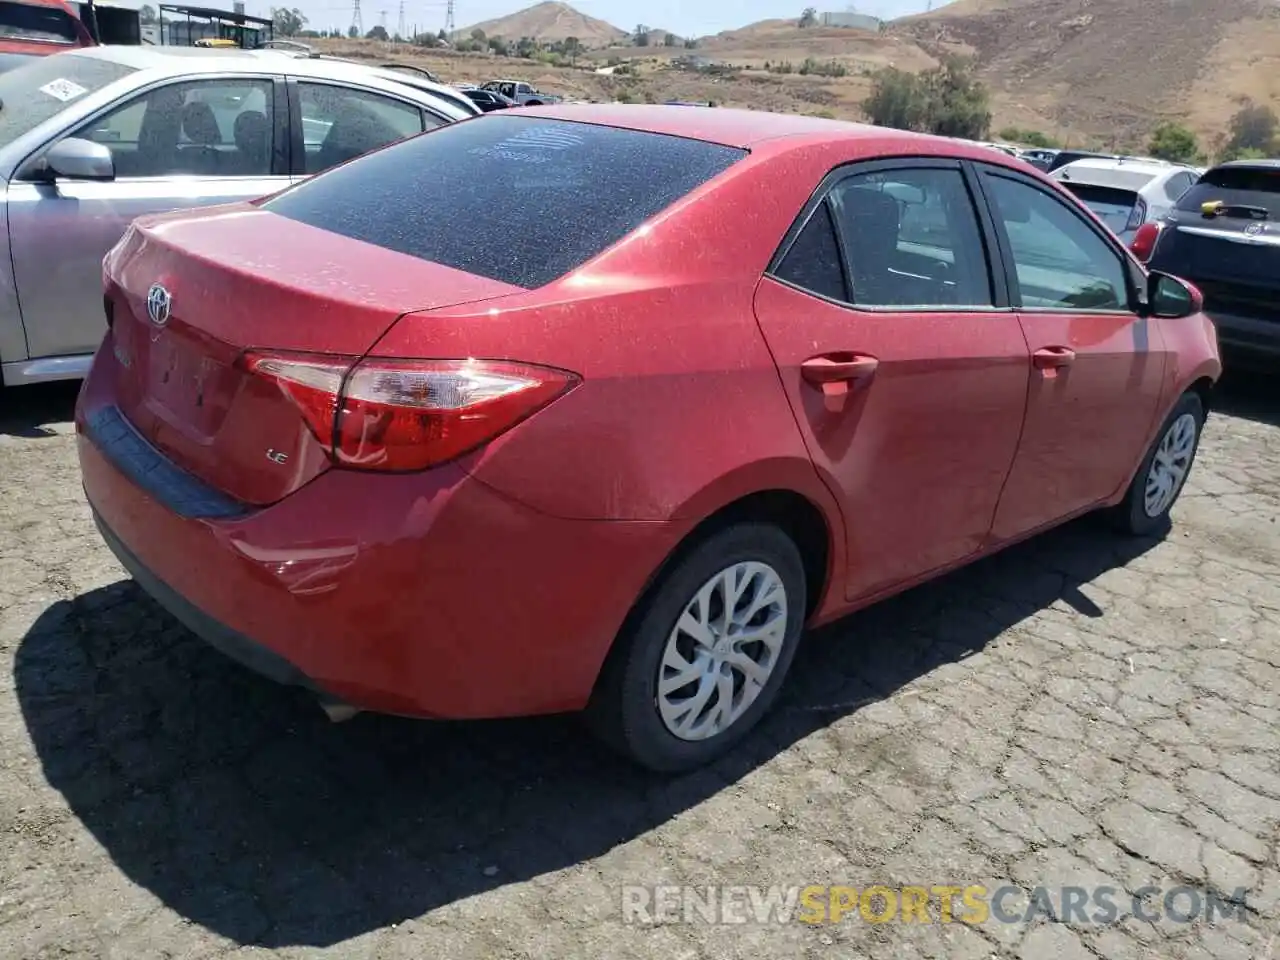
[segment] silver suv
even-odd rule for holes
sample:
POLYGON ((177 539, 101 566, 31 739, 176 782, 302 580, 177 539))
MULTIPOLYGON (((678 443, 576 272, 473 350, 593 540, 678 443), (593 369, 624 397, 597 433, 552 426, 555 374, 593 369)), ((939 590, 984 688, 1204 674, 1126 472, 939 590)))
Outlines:
POLYGON ((0 176, 5 218, 0 240, 0 376, 6 385, 82 377, 105 330, 101 291, 101 261, 132 220, 142 214, 260 197, 388 143, 481 112, 462 93, 409 72, 280 51, 200 50, 178 47, 107 47, 46 56, 0 76, 0 176))

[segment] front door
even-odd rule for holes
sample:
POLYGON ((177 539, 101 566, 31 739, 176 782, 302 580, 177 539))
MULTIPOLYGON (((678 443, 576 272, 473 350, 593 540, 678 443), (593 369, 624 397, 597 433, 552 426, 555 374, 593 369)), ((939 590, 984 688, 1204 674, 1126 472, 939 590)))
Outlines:
POLYGON ((283 138, 276 134, 277 105, 272 78, 238 77, 175 83, 153 88, 92 120, 71 135, 110 145, 117 174, 113 181, 59 180, 54 184, 14 181, 7 188, 8 226, 16 286, 31 358, 93 353, 105 331, 101 284, 102 259, 133 219, 144 214, 260 197, 288 185, 283 138))
POLYGON ((992 530, 997 541, 1015 537, 1093 506, 1117 492, 1142 453, 1157 414, 1166 356, 1157 322, 1138 317, 1131 261, 1077 206, 1031 179, 1001 168, 984 168, 981 178, 1009 267, 1009 285, 1033 358, 1023 439, 992 530))
POLYGON ((1026 345, 1016 315, 1006 306, 1003 275, 992 274, 972 176, 951 161, 903 160, 852 167, 830 178, 804 224, 757 291, 756 311, 814 463, 842 503, 848 549, 847 597, 857 599, 880 593, 976 552, 988 535, 1001 490, 1015 455, 1023 417, 1029 365, 1026 345))

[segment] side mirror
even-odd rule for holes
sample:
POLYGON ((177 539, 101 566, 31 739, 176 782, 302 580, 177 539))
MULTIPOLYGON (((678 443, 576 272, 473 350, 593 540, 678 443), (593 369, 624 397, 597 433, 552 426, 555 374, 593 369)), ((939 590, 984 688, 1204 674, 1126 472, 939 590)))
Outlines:
POLYGON ((47 170, 56 177, 83 180, 113 180, 115 176, 113 154, 108 146, 90 140, 71 137, 56 142, 44 155, 47 170))
POLYGON ((1150 315, 1154 317, 1171 319, 1190 316, 1203 310, 1203 295, 1195 286, 1181 279, 1168 274, 1153 272, 1148 277, 1148 299, 1150 315))

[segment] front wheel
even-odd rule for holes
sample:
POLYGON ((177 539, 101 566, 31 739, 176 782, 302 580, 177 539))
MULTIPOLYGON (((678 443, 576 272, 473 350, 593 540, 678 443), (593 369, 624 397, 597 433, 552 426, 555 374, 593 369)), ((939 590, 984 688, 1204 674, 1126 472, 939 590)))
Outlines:
POLYGON ((778 526, 747 521, 719 531, 692 548, 661 579, 642 602, 608 658, 587 712, 588 722, 603 740, 641 765, 658 772, 677 772, 704 765, 724 754, 754 727, 771 705, 793 659, 805 617, 806 583, 804 565, 795 543, 778 526))
POLYGON ((1195 458, 1205 417, 1204 403, 1196 393, 1188 392, 1181 397, 1162 425, 1155 441, 1138 470, 1124 499, 1117 509, 1117 520, 1122 531, 1139 536, 1148 536, 1166 528, 1169 523, 1169 514, 1184 486, 1195 458))

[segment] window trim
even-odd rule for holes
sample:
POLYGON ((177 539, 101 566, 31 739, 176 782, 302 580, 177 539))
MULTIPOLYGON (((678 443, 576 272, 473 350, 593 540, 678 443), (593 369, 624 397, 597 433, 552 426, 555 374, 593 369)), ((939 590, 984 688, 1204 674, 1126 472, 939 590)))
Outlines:
POLYGON ((1144 298, 1140 296, 1135 274, 1136 261, 1118 239, 1103 229, 1087 215, 1081 201, 1058 187, 1046 188, 1043 182, 1010 168, 976 161, 965 161, 973 167, 978 186, 999 247, 1010 303, 1016 311, 1029 314, 1068 314, 1141 317, 1144 298), (995 202, 985 182, 988 175, 1020 183, 1043 194, 1063 207, 1119 257, 1125 278, 1128 305, 1119 309, 1027 306, 1022 305, 1016 265, 1005 227, 996 215, 995 202))
POLYGON ((859 312, 871 314, 1008 313, 1014 309, 1008 287, 1008 272, 1004 264, 996 262, 1003 253, 997 243, 994 223, 976 173, 962 160, 934 155, 904 155, 843 163, 829 171, 815 189, 785 234, 766 267, 765 277, 817 299, 859 312), (845 180, 860 175, 918 169, 955 171, 960 173, 977 222, 993 303, 989 305, 872 305, 853 303, 850 294, 850 264, 844 233, 830 201, 832 190, 845 180), (840 253, 844 299, 839 301, 796 284, 778 275, 777 271, 818 208, 827 205, 840 253))
POLYGON ((267 72, 229 72, 171 76, 134 88, 115 100, 69 123, 34 150, 15 166, 13 182, 40 183, 31 176, 31 168, 57 143, 92 123, 164 88, 195 83, 229 81, 265 81, 271 84, 272 94, 271 101, 273 117, 272 132, 271 167, 268 174, 206 176, 187 174, 170 174, 134 177, 117 177, 107 183, 138 183, 201 180, 234 181, 241 182, 288 177, 288 168, 282 148, 284 140, 282 128, 283 115, 283 75, 267 72))
POLYGON ((306 172, 306 157, 301 108, 301 85, 325 86, 354 91, 395 101, 413 109, 417 112, 421 129, 417 133, 401 139, 408 139, 445 125, 450 122, 417 102, 386 90, 357 83, 305 76, 289 76, 287 85, 289 97, 290 148, 289 170, 292 177, 306 177, 318 175, 306 172), (434 126, 427 126, 427 114, 442 121, 434 126))

